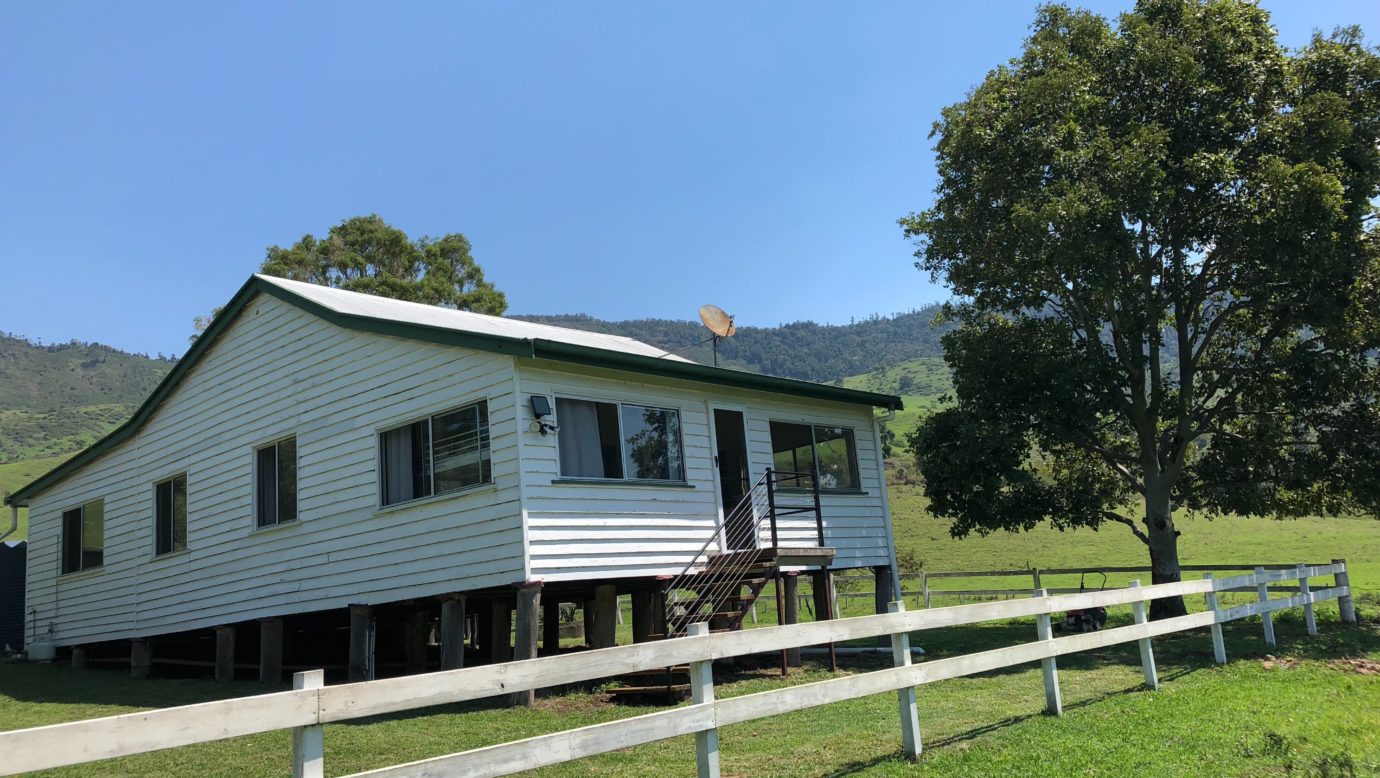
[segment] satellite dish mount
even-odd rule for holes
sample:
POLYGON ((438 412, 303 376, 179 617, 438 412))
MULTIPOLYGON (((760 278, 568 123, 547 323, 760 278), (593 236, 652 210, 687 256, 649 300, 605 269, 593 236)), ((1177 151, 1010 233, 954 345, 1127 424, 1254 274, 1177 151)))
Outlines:
POLYGON ((731 337, 737 333, 733 317, 715 305, 707 304, 700 307, 699 316, 705 327, 712 333, 714 367, 718 367, 718 347, 721 339, 731 337))

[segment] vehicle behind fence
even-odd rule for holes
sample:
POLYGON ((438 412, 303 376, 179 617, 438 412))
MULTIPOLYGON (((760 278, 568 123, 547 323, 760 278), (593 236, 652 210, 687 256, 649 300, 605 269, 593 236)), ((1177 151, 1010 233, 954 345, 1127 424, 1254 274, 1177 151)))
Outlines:
POLYGON ((295 675, 294 690, 0 733, 0 775, 51 768, 275 730, 292 728, 292 772, 302 778, 324 775, 324 724, 587 681, 685 663, 691 666, 693 695, 690 705, 357 774, 372 776, 500 776, 683 735, 694 735, 700 776, 719 775, 718 727, 874 694, 896 692, 899 700, 899 726, 904 753, 913 758, 922 750, 914 690, 917 685, 1039 661, 1042 665, 1047 711, 1062 713, 1057 656, 1137 641, 1147 689, 1159 687, 1152 642, 1155 637, 1209 626, 1216 663, 1226 663, 1222 623, 1261 615, 1266 642, 1275 644, 1271 614, 1286 608, 1302 608, 1309 635, 1317 635, 1314 607, 1320 602, 1337 599, 1343 623, 1356 621, 1345 562, 1255 569, 1245 575, 1197 580, 1060 595, 1041 590, 1020 599, 910 611, 893 601, 890 613, 712 634, 704 623, 692 624, 688 637, 471 668, 325 687, 319 670, 295 675), (881 636, 891 637, 893 667, 725 699, 714 698, 713 660, 881 636), (1019 645, 912 664, 909 636, 916 631, 1032 616, 1036 619, 1036 640, 1019 645), (1059 637, 1051 629, 1051 614, 1119 605, 1132 606, 1134 624, 1059 637), (1157 598, 1203 594, 1207 610, 1160 621, 1147 622, 1145 603, 1157 598), (1218 598, 1225 592, 1255 592, 1254 601, 1227 607, 1218 598), (1271 584, 1296 580, 1289 596, 1271 598, 1271 584), (1309 580, 1332 576, 1331 585, 1314 589, 1309 580))

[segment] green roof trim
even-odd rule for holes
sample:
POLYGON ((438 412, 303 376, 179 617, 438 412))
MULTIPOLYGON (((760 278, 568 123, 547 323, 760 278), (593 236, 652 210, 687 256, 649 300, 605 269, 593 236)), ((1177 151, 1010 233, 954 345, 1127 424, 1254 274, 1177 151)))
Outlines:
POLYGON ((705 365, 617 352, 561 342, 538 339, 532 341, 536 357, 564 362, 616 369, 745 389, 771 392, 815 399, 866 405, 899 410, 903 408, 902 398, 896 396, 705 365))
POLYGON ((52 470, 7 496, 7 505, 27 505, 30 498, 47 489, 135 435, 257 294, 266 294, 341 327, 362 332, 526 358, 536 358, 620 370, 731 387, 900 410, 903 406, 901 397, 698 364, 613 351, 543 339, 519 339, 342 313, 256 276, 246 282, 131 417, 107 435, 52 470))

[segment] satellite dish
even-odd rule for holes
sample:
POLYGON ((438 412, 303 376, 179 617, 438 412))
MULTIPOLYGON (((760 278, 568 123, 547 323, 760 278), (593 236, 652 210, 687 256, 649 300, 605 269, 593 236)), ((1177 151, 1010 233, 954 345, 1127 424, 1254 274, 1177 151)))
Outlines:
POLYGON ((718 368, 718 344, 720 339, 734 336, 736 332, 733 317, 715 305, 707 304, 700 307, 699 312, 700 318, 705 327, 712 332, 714 366, 718 368))
POLYGON ((715 305, 707 304, 700 307, 699 316, 704 326, 708 329, 717 337, 732 337, 736 332, 733 317, 715 305))

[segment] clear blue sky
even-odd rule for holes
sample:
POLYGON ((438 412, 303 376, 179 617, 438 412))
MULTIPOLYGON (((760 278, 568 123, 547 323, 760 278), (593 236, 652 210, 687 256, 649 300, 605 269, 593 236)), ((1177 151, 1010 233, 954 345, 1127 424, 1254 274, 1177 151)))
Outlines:
MULTIPOLYGON (((138 351, 182 353, 192 318, 227 300, 261 260, 266 246, 324 232, 346 216, 376 212, 414 236, 462 231, 515 313, 583 312, 606 318, 692 318, 699 304, 712 301, 737 314, 740 323, 767 325, 803 319, 832 322, 910 309, 946 296, 917 271, 894 220, 930 202, 934 170, 928 130, 942 106, 961 99, 990 68, 1016 54, 1034 13, 1035 2, 969 3, 405 3, 6 3, 0 13, 0 329, 54 342, 78 338, 138 351)), ((1380 4, 1370 1, 1271 2, 1283 42, 1301 46, 1313 30, 1358 22, 1380 40, 1380 4)), ((1124 2, 1085 4, 1109 15, 1130 7, 1124 2)))

